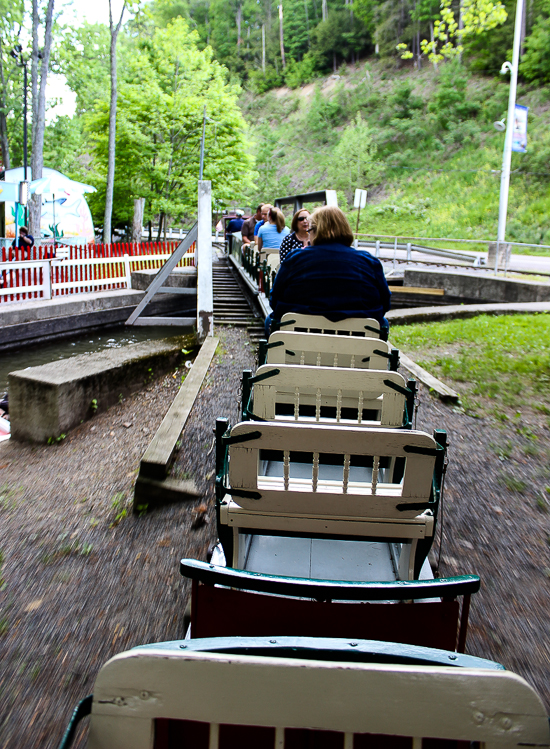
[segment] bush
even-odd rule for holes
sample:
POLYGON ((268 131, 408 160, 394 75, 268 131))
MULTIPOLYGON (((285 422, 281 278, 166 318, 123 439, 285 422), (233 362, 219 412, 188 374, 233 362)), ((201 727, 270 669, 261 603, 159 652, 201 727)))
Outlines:
POLYGON ((316 56, 312 53, 308 51, 300 62, 291 59, 287 67, 285 74, 285 82, 287 86, 293 89, 297 88, 303 84, 307 84, 315 78, 317 62, 316 56))
POLYGON ((249 74, 249 88, 256 94, 261 94, 266 92, 271 89, 282 85, 283 81, 282 77, 273 66, 266 66, 265 74, 260 70, 251 70, 249 74))
POLYGON ((520 66, 520 72, 529 80, 538 80, 541 82, 550 82, 550 0, 546 0, 545 9, 546 14, 539 16, 533 28, 531 35, 525 41, 526 51, 522 59, 520 66))
POLYGON ((480 104, 467 98, 467 90, 468 77, 456 59, 443 65, 441 70, 440 81, 432 100, 429 105, 429 111, 435 114, 441 128, 448 129, 451 122, 460 122, 476 116, 480 109, 480 104))

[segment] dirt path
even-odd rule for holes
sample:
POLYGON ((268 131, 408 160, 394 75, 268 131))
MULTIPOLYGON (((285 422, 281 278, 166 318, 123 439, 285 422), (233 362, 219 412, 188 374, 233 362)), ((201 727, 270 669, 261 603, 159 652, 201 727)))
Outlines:
MULTIPOLYGON (((92 691, 96 672, 111 655, 139 644, 181 637, 184 602, 177 561, 184 555, 203 559, 215 532, 212 511, 207 526, 193 529, 198 502, 169 506, 142 518, 120 517, 130 499, 141 456, 179 387, 181 374, 166 377, 74 431, 60 445, 31 447, 14 443, 0 443, 0 546, 4 586, 0 593, 0 748, 56 747, 75 702, 92 691)), ((448 428, 451 444, 446 486, 445 541, 441 570, 443 574, 479 573, 484 585, 473 601, 469 652, 498 660, 533 683, 550 706, 548 641, 549 619, 550 517, 536 502, 550 480, 548 470, 548 431, 541 433, 539 457, 525 457, 521 436, 511 437, 511 452, 499 424, 469 417, 436 401, 421 387, 418 429, 448 428), (502 484, 503 470, 529 484, 521 493, 502 484), (492 445, 506 445, 506 459, 499 460, 492 445)), ((211 506, 213 499, 213 426, 217 416, 227 416, 236 423, 241 370, 254 365, 247 334, 227 329, 190 418, 174 469, 176 475, 193 478, 211 506)))

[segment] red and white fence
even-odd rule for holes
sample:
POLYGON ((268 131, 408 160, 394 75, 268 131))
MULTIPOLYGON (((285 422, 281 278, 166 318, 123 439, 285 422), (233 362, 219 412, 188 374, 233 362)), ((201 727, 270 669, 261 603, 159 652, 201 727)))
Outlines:
MULTIPOLYGON (((0 303, 17 302, 39 299, 45 300, 60 296, 94 292, 112 289, 131 288, 131 272, 135 271, 160 268, 179 244, 178 240, 165 242, 119 243, 103 245, 71 246, 47 246, 34 247, 30 250, 5 248, 0 249, 0 303)), ((193 244, 177 267, 195 266, 195 245, 193 244)))

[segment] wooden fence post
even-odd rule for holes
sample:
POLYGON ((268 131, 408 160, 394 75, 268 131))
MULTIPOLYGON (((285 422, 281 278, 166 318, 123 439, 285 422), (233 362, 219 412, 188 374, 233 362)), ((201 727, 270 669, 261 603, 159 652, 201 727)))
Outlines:
POLYGON ((198 230, 196 248, 196 260, 198 268, 197 285, 197 332, 199 340, 203 340, 208 336, 213 336, 213 293, 212 270, 212 215, 211 182, 207 180, 198 180, 198 230))

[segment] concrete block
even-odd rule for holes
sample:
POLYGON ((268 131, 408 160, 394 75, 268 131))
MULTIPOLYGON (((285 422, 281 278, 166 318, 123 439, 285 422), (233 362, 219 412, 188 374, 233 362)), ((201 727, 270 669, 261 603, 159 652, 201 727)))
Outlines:
POLYGON ((464 272, 449 270, 445 271, 422 269, 406 269, 404 275, 404 286, 415 286, 429 288, 443 288, 446 296, 469 303, 481 302, 504 303, 545 302, 550 300, 550 283, 544 283, 538 282, 496 277, 484 272, 464 272))
MULTIPOLYGON (((197 269, 194 267, 175 268, 163 285, 167 287, 178 288, 197 288, 197 269)), ((145 291, 158 273, 158 269, 136 271, 132 272, 131 277, 132 289, 145 291)))
POLYGON ((119 349, 110 349, 94 354, 84 355, 10 373, 8 379, 12 439, 16 440, 42 442, 58 437, 83 421, 90 418, 98 411, 104 411, 117 402, 121 394, 126 395, 139 389, 152 378, 169 371, 182 360, 182 347, 188 343, 188 337, 177 336, 169 339, 132 344, 119 349))

